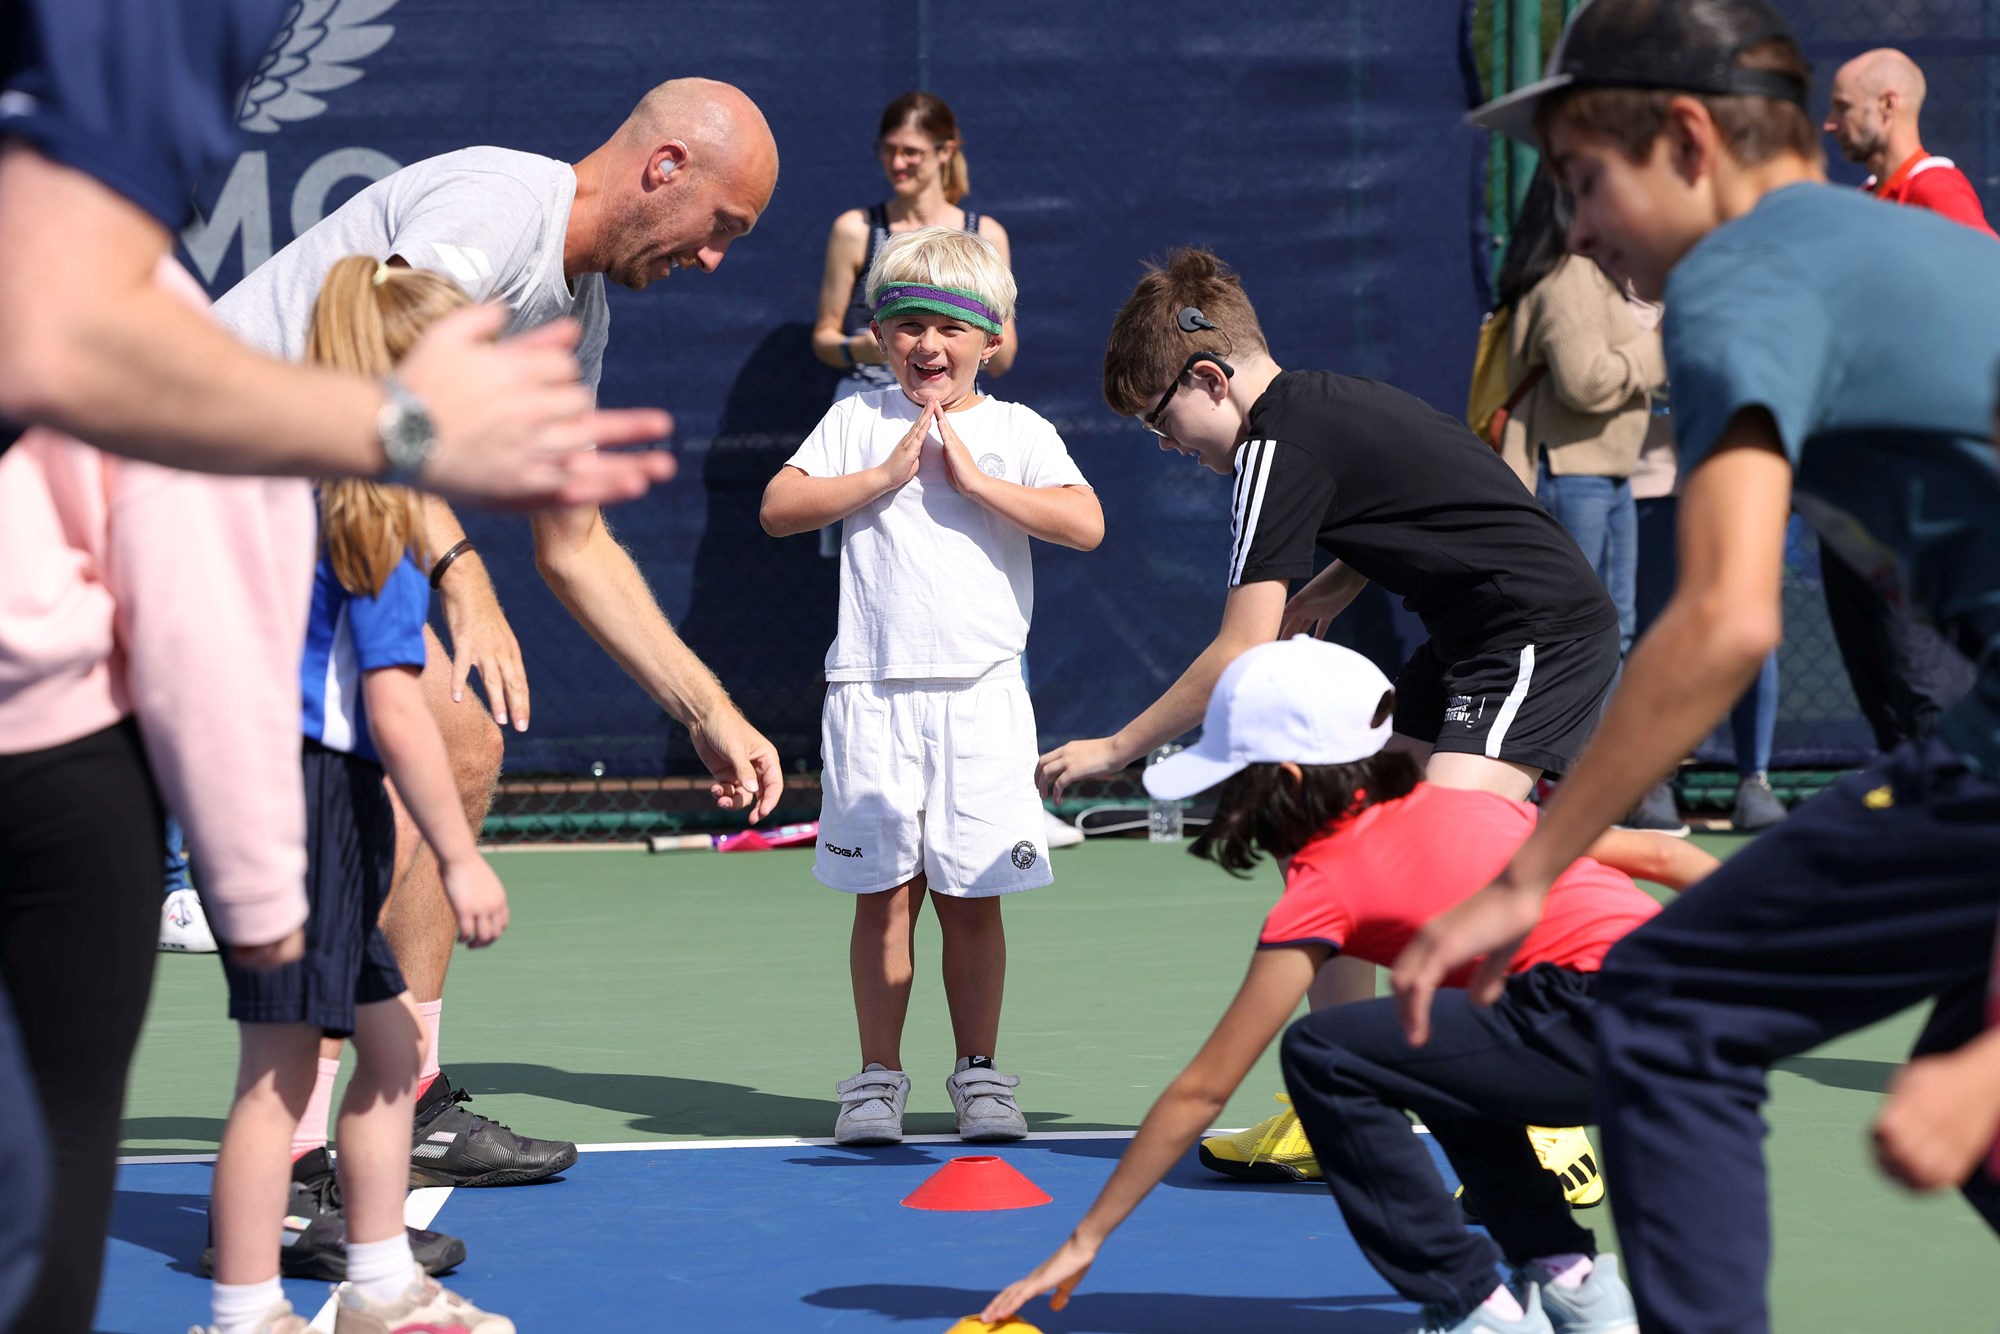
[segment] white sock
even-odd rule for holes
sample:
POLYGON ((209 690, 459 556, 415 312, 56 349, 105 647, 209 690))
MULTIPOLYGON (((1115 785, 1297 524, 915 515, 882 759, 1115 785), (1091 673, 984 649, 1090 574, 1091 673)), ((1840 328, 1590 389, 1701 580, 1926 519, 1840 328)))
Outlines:
POLYGON ((280 1279, 276 1274, 263 1282, 241 1285, 212 1284, 211 1309, 215 1329, 221 1334, 254 1334, 263 1318, 285 1299, 280 1279))
POLYGON ((1524 1320, 1526 1312, 1512 1291, 1503 1283, 1496 1286, 1496 1290, 1482 1303, 1483 1307, 1502 1319, 1512 1322, 1524 1320))
POLYGON ((1588 1280, 1594 1268, 1593 1258, 1579 1253, 1564 1253, 1538 1258, 1532 1263, 1548 1284, 1568 1290, 1575 1290, 1588 1280))
POLYGON ((417 1003, 416 1007, 428 1030, 428 1040, 418 1085, 420 1093, 428 1088, 440 1071, 442 999, 434 1001, 417 1003))
POLYGON ((394 1236, 380 1241, 363 1243, 349 1241, 346 1248, 348 1280, 368 1304, 377 1307, 399 1301, 412 1285, 414 1261, 406 1230, 399 1230, 394 1236))
POLYGON ((317 1063, 318 1068, 314 1088, 304 1112, 294 1131, 290 1153, 294 1162, 312 1150, 326 1148, 333 1091, 340 1067, 339 1059, 320 1058, 317 1063))

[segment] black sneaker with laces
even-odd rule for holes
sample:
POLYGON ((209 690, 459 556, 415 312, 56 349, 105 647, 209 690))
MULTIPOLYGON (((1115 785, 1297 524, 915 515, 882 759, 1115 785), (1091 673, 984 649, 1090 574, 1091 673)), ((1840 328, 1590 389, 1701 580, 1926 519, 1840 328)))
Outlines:
MULTIPOLYGON (((328 1151, 321 1147, 304 1155, 294 1163, 280 1256, 280 1273, 286 1277, 342 1282, 347 1278, 345 1229, 337 1177, 328 1151)), ((467 1253, 462 1239, 425 1229, 408 1229, 414 1259, 431 1275, 446 1273, 464 1261, 467 1253)), ((202 1274, 213 1276, 214 1252, 212 1241, 202 1254, 200 1264, 202 1274)))
POLYGON ((463 1107, 473 1095, 454 1085, 442 1070, 416 1105, 410 1176, 412 1186, 484 1187, 523 1184, 553 1176, 576 1164, 578 1153, 574 1143, 529 1138, 463 1107))

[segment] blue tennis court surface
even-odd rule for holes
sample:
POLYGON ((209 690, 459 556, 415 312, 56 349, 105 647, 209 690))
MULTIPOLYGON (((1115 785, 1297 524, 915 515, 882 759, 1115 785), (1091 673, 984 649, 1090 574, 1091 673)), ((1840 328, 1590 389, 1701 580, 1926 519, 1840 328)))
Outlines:
MULTIPOLYGON (((464 1237, 470 1258, 448 1281, 475 1301, 512 1317, 524 1332, 581 1329, 763 1331, 942 1331, 1055 1250, 1107 1179, 1126 1138, 1036 1140, 997 1148, 1000 1155, 1054 1198, 1052 1205, 1000 1212, 954 1213, 905 1209, 899 1202, 954 1155, 994 1151, 951 1142, 866 1150, 795 1144, 591 1151, 560 1181, 525 1187, 450 1191, 431 1226, 464 1237)), ((1054 1314, 1040 1301, 1022 1314, 1049 1334, 1124 1334, 1235 1330, 1389 1334, 1409 1328, 1412 1307, 1399 1301, 1356 1251, 1328 1194, 1318 1186, 1250 1186, 1214 1177, 1188 1157, 1120 1230, 1067 1310, 1054 1314)), ((98 1327, 113 1334, 177 1332, 206 1319, 208 1292, 198 1271, 211 1169, 203 1162, 122 1167, 98 1327)), ((287 1281, 293 1307, 309 1317, 325 1303, 326 1284, 287 1281)))

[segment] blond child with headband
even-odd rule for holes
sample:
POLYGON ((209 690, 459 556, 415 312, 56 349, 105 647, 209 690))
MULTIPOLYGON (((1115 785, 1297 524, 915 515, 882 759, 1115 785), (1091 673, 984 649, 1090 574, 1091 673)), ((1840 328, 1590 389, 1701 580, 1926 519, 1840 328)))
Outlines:
POLYGON ((826 658, 823 812, 814 875, 857 899, 849 957, 864 1069, 840 1084, 836 1139, 843 1144, 898 1143, 909 1086, 899 1048, 913 974, 913 927, 928 895, 942 927, 944 983, 958 1051, 947 1085, 960 1135, 971 1140, 1019 1139, 1027 1129, 1013 1092, 1019 1080, 993 1069, 1006 964, 999 896, 1051 883, 1042 810, 1034 788, 1036 727, 1020 667, 1033 606, 1030 536, 1088 551, 1103 537, 1102 509, 1053 428, 1030 409, 981 396, 974 385, 982 365, 999 351, 1015 302, 1015 281, 992 244, 959 229, 932 227, 896 236, 883 247, 866 277, 874 337, 897 383, 838 402, 766 489, 760 519, 773 537, 806 532, 843 519, 838 635, 826 658))
MULTIPOLYGON (((477 948, 495 941, 508 923, 504 888, 479 854, 456 795, 443 742, 419 689, 429 586, 413 554, 424 531, 413 492, 347 479, 321 489, 321 542, 301 673, 307 825, 305 958, 267 971, 250 971, 224 950, 231 1016, 240 1024, 242 1051, 237 1090, 218 1157, 212 1201, 214 1334, 303 1334, 308 1325, 285 1301, 278 1275, 291 1137, 313 1091, 321 1036, 353 1037, 358 1062, 340 1111, 338 1168, 346 1221, 346 1281, 337 1288, 336 1334, 381 1334, 448 1329, 471 1334, 513 1334, 512 1322, 479 1311, 425 1275, 403 1222, 415 1093, 426 1035, 378 922, 391 883, 394 822, 383 778, 388 772, 439 863, 463 941, 477 948)), ((469 301, 450 279, 353 256, 330 269, 313 314, 306 360, 361 374, 386 375, 430 323, 469 301)))

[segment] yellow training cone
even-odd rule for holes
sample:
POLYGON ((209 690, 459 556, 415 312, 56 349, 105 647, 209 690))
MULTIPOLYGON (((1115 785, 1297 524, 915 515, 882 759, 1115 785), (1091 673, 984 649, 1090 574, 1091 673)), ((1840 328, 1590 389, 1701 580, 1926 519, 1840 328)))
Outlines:
POLYGON ((991 1326, 975 1315, 965 1317, 950 1327, 945 1334, 1041 1334, 1040 1330, 1017 1317, 1011 1317, 991 1326))

